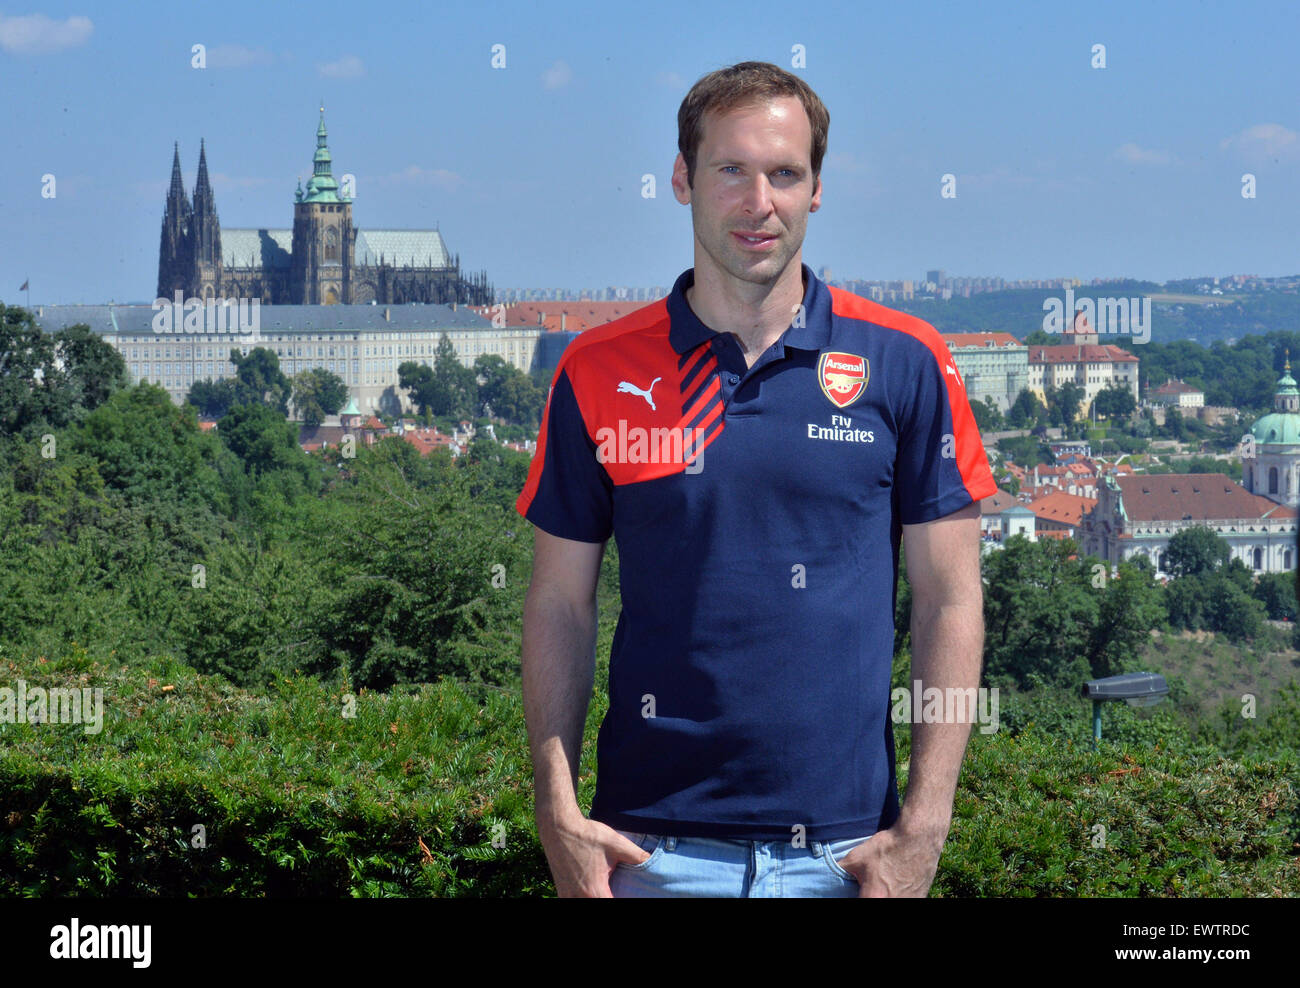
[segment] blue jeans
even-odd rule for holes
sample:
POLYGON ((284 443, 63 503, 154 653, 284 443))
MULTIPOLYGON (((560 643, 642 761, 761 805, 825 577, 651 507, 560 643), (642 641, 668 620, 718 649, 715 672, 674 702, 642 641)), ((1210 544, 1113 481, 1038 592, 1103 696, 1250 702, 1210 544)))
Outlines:
POLYGON ((805 847, 794 847, 791 841, 759 841, 642 834, 619 830, 620 834, 651 854, 641 864, 618 863, 609 879, 613 897, 858 897, 860 882, 838 864, 838 860, 869 837, 853 838, 824 842, 808 840, 805 847))

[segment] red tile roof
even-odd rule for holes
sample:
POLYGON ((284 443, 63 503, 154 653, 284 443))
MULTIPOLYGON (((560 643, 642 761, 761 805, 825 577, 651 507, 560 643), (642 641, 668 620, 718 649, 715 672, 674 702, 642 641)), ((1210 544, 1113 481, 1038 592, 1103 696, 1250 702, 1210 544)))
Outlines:
POLYGON ((534 327, 539 325, 539 318, 546 331, 560 331, 562 321, 565 332, 579 332, 614 321, 647 305, 656 304, 652 301, 584 301, 528 302, 505 303, 503 310, 494 305, 470 307, 479 314, 489 318, 504 315, 506 327, 534 327))
POLYGON ((1297 512, 1287 506, 1278 504, 1261 495, 1252 494, 1220 472, 1203 474, 1161 474, 1122 476, 1116 480, 1122 490, 1125 510, 1130 521, 1182 520, 1186 517, 1210 520, 1244 518, 1294 518, 1297 512))
POLYGON ((1097 499, 1056 491, 1032 502, 1026 506, 1040 519, 1075 526, 1080 525, 1084 514, 1097 505, 1097 499))
POLYGON ((1108 344, 1066 344, 1049 346, 1039 345, 1029 347, 1028 359, 1030 363, 1048 364, 1090 362, 1137 363, 1138 358, 1117 346, 1108 344))
POLYGON ((975 333, 944 333, 940 335, 945 342, 957 347, 977 347, 986 348, 990 341, 994 343, 995 347, 1018 346, 1024 345, 1018 339, 1008 332, 977 332, 975 333))

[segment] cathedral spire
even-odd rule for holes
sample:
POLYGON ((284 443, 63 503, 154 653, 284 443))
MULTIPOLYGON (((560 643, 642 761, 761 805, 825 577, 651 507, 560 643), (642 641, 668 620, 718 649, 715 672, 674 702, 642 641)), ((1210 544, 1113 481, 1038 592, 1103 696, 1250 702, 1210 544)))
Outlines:
POLYGON ((186 195, 180 164, 178 143, 174 143, 173 165, 161 229, 157 297, 170 297, 174 290, 188 291, 193 257, 192 228, 193 216, 190 201, 186 195))
POLYGON ((215 204, 215 199, 209 178, 204 142, 201 138, 200 160, 194 195, 193 246, 197 282, 202 284, 215 286, 220 279, 219 271, 221 250, 220 245, 220 226, 215 204))
POLYGON ((338 195, 338 185, 331 173, 332 160, 327 144, 327 133, 324 117, 323 102, 320 107, 320 117, 316 135, 316 149, 313 159, 313 175, 307 185, 302 202, 324 202, 339 203, 348 201, 338 195))
POLYGON ((214 199, 210 185, 203 138, 201 144, 200 158, 194 196, 195 212, 200 213, 213 207, 214 199))
POLYGON ((179 156, 179 149, 178 142, 174 142, 174 154, 168 199, 169 207, 174 200, 187 200, 185 192, 179 156))

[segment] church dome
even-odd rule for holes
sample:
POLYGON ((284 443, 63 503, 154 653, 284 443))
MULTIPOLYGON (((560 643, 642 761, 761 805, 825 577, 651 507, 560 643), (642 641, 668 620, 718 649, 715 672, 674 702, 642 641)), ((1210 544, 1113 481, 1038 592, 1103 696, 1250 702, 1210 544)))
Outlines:
POLYGON ((1272 412, 1262 417, 1252 425, 1250 431, 1258 443, 1275 444, 1300 444, 1300 413, 1272 412))
POLYGON ((1300 444, 1300 390, 1291 375, 1288 354, 1283 375, 1277 382, 1274 403, 1274 411, 1263 416, 1252 425, 1250 431, 1258 444, 1300 444))

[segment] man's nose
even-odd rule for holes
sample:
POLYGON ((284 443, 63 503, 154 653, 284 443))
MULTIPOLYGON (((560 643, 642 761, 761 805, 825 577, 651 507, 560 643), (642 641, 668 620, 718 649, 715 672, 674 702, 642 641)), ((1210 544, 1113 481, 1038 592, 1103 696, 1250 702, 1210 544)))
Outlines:
POLYGON ((752 178, 745 189, 744 204, 747 211, 756 215, 764 216, 771 212, 771 187, 766 174, 759 173, 752 178))

